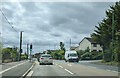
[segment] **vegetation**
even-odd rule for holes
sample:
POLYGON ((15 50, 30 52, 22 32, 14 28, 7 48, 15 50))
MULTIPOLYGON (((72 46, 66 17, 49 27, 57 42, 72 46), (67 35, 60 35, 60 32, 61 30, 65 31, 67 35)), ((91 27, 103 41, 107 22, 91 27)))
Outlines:
POLYGON ((106 62, 114 61, 116 62, 120 61, 120 58, 117 57, 120 56, 120 2, 116 2, 115 5, 109 7, 111 8, 107 10, 106 13, 106 18, 104 18, 100 23, 99 21, 99 25, 94 27, 96 27, 95 33, 92 33, 91 35, 92 39, 93 37, 95 41, 99 43, 103 46, 103 60, 106 62))
POLYGON ((88 46, 87 49, 83 51, 84 50, 81 50, 77 52, 80 60, 98 60, 102 59, 103 53, 94 53, 90 52, 90 50, 88 46))
POLYGON ((60 50, 57 50, 51 53, 51 55, 53 58, 54 59, 59 60, 63 60, 64 58, 65 51, 64 44, 63 42, 60 42, 60 50))
POLYGON ((11 58, 11 61, 17 61, 18 57, 19 57, 19 53, 17 52, 18 48, 16 47, 12 48, 6 47, 8 48, 3 48, 2 51, 2 61, 4 62, 6 60, 10 60, 11 58))

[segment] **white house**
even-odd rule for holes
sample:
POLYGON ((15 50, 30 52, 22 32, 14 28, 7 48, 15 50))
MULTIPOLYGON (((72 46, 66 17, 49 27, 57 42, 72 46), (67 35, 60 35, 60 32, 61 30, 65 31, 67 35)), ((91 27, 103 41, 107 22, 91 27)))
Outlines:
POLYGON ((85 37, 79 44, 79 46, 77 50, 86 50, 88 46, 90 50, 90 52, 102 52, 103 50, 100 44, 96 43, 93 39, 94 38, 89 38, 85 37))

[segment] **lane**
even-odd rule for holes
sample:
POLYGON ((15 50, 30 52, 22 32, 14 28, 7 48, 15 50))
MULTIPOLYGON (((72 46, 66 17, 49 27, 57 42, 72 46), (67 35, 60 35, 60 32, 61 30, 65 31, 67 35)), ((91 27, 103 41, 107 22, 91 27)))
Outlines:
POLYGON ((33 62, 26 61, 26 62, 20 65, 9 70, 3 73, 2 74, 3 77, 10 76, 19 76, 20 77, 21 76, 32 66, 33 62))
POLYGON ((2 66, 2 70, 4 70, 16 65, 27 61, 29 60, 24 60, 22 61, 13 62, 7 63, 2 63, 1 66, 2 66))
POLYGON ((73 72, 73 74, 74 72, 76 76, 118 76, 118 72, 107 71, 103 69, 98 69, 100 68, 90 66, 82 65, 75 63, 58 63, 58 65, 60 65, 65 68, 73 72))
POLYGON ((39 65, 39 63, 36 63, 35 68, 34 66, 33 70, 30 71, 34 71, 33 72, 32 76, 34 77, 35 76, 71 76, 73 75, 69 73, 71 72, 69 72, 64 68, 56 63, 53 64, 55 65, 39 65))
MULTIPOLYGON (((119 71, 120 73, 119 67, 115 66, 107 65, 98 64, 94 64, 94 62, 102 61, 100 60, 89 60, 87 61, 79 61, 79 63, 75 63, 73 64, 78 64, 86 66, 97 67, 95 68, 103 69, 109 71, 113 71, 114 73, 114 71, 118 72, 119 71)), ((63 60, 54 60, 54 62, 59 63, 65 63, 65 61, 63 60)))

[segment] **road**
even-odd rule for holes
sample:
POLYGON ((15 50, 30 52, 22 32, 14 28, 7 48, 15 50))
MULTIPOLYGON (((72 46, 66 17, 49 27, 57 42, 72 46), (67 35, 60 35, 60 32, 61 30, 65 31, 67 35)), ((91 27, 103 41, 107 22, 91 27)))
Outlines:
POLYGON ((54 65, 39 65, 39 63, 37 61, 35 62, 36 64, 29 74, 27 75, 33 77, 38 76, 42 77, 40 76, 95 76, 93 77, 100 76, 106 76, 104 77, 108 76, 112 78, 112 76, 117 76, 114 78, 117 78, 118 74, 118 72, 116 71, 107 70, 97 67, 89 66, 81 64, 81 62, 79 63, 67 63, 69 62, 65 63, 64 61, 56 61, 58 60, 54 61, 54 65))
POLYGON ((29 77, 30 78, 37 78, 35 77, 41 78, 39 77, 43 78, 46 77, 44 78, 52 77, 50 78, 59 77, 63 77, 61 78, 66 77, 64 78, 70 77, 75 78, 73 77, 83 78, 87 78, 85 77, 91 78, 89 77, 94 78, 118 78, 118 72, 114 70, 113 71, 114 67, 111 67, 111 71, 109 67, 109 66, 93 64, 90 62, 95 62, 93 61, 81 61, 78 63, 72 63, 72 62, 70 63, 58 60, 54 60, 54 64, 52 65, 39 65, 39 62, 35 59, 31 62, 28 61, 28 60, 17 62, 10 63, 4 64, 3 63, 2 69, 3 69, 0 73, 1 75, 2 73, 3 78, 6 78, 7 75, 7 78, 8 78, 12 77, 10 78, 16 77, 16 78, 20 77, 19 78, 26 74, 27 78, 29 77), (27 73, 26 73, 28 69, 30 69, 33 64, 34 64, 34 65, 31 70, 27 73))
POLYGON ((25 60, 23 61, 17 62, 7 63, 3 63, 2 66, 2 71, 0 71, 0 76, 1 74, 3 78, 10 77, 10 76, 13 77, 22 77, 27 70, 32 66, 33 62, 28 61, 30 60, 25 60))

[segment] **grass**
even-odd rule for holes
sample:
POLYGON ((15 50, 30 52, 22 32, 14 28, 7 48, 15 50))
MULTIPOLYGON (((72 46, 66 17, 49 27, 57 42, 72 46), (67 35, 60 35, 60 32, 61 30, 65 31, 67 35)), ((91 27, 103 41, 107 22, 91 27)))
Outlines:
POLYGON ((94 64, 100 64, 107 65, 116 66, 120 65, 120 63, 118 62, 112 61, 110 62, 100 61, 98 62, 94 62, 94 64))

